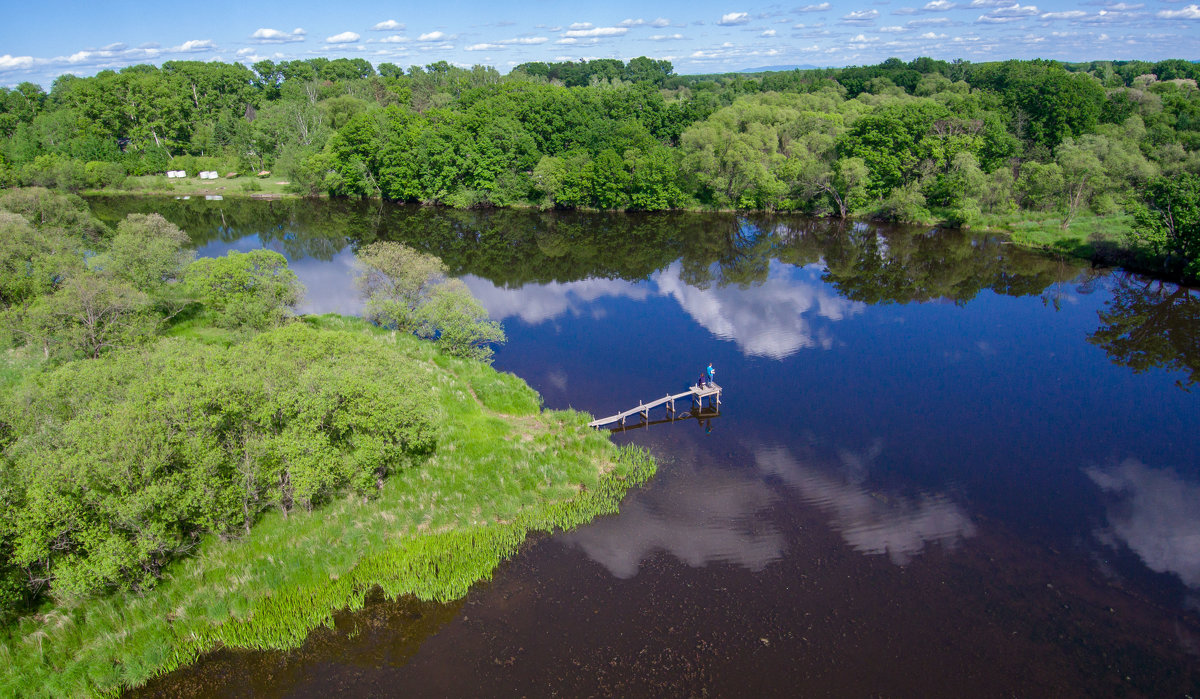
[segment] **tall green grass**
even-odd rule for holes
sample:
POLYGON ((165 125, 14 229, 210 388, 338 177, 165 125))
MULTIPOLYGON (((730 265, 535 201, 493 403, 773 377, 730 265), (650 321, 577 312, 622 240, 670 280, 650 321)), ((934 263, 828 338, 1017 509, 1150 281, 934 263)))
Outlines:
POLYGON ((985 216, 978 227, 1007 232, 1014 243, 1027 247, 1046 249, 1085 259, 1092 259, 1100 252, 1108 256, 1114 251, 1122 251, 1132 254, 1125 237, 1133 223, 1131 217, 1124 213, 1109 215, 1083 214, 1074 219, 1066 230, 1061 227, 1061 216, 1049 213, 1021 212, 1017 214, 1001 216, 985 216))
POLYGON ((220 646, 261 649, 295 647, 318 625, 332 626, 336 609, 360 609, 368 592, 377 585, 391 598, 409 594, 423 600, 449 601, 463 596, 474 582, 488 578, 497 565, 517 551, 529 532, 567 529, 616 510, 625 491, 654 475, 654 463, 642 449, 617 447, 586 424, 589 416, 569 411, 539 411, 540 399, 523 381, 481 364, 439 355, 430 344, 376 329, 358 320, 326 316, 304 320, 318 328, 359 330, 396 345, 435 372, 433 395, 449 417, 440 430, 436 453, 423 462, 391 476, 373 499, 349 497, 310 512, 295 511, 288 517, 270 513, 240 540, 206 539, 190 557, 171 566, 158 586, 143 595, 124 593, 45 608, 0 633, 0 696, 80 696, 113 694, 193 661, 199 655, 220 646))

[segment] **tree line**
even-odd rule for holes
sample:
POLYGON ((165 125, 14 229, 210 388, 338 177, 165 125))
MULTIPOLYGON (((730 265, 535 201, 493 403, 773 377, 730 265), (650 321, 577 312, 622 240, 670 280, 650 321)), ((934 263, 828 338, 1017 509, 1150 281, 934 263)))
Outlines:
MULTIPOLYGON (((685 208, 793 211, 814 215, 971 225, 1032 214, 1058 216, 1064 229, 1081 215, 1112 215, 1139 206, 1158 211, 1166 182, 1200 172, 1200 97, 1197 65, 1182 60, 1064 63, 1041 60, 975 64, 922 58, 856 67, 740 75, 678 76, 667 62, 642 59, 520 64, 506 77, 489 67, 458 68, 443 62, 405 70, 387 62, 375 68, 364 59, 315 59, 243 65, 176 61, 103 72, 92 78, 61 76, 47 93, 28 83, 0 93, 0 184, 54 186, 71 189, 119 186, 129 177, 171 170, 276 171, 300 193, 350 197, 366 196, 463 208, 525 206, 652 211, 685 208)), ((1154 253, 1189 264, 1196 245, 1183 237, 1163 244, 1152 236, 1145 241, 1154 253)))

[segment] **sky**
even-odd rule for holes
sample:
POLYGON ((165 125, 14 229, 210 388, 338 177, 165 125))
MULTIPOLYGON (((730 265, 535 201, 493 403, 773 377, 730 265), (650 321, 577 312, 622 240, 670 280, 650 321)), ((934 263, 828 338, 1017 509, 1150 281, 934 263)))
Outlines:
POLYGON ((1200 58, 1200 5, 1177 1, 1054 0, 1025 4, 1011 0, 873 0, 758 3, 735 0, 582 3, 536 0, 514 3, 481 0, 414 3, 311 0, 208 0, 196 3, 113 0, 24 2, 0 0, 0 86, 29 81, 47 86, 64 72, 86 77, 105 69, 170 60, 217 60, 250 64, 265 58, 362 57, 374 64, 425 65, 442 60, 464 66, 488 64, 505 73, 522 62, 647 56, 671 61, 679 74, 735 71, 766 66, 837 66, 871 64, 892 56, 907 60, 920 56, 977 62, 1013 58, 1051 58, 1065 60, 1200 58))

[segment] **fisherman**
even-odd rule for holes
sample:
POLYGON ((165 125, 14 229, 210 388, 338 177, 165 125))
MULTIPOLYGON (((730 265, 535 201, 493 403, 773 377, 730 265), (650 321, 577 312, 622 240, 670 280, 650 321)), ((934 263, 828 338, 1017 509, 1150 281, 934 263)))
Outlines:
POLYGON ((715 370, 710 362, 705 370, 707 375, 707 381, 710 386, 715 385, 715 370))

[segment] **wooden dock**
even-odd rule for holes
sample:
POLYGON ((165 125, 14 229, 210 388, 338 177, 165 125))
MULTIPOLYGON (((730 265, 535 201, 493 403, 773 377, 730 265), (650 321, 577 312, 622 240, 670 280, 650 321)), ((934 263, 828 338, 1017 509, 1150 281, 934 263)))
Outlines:
POLYGON ((592 427, 599 427, 615 423, 625 424, 627 418, 637 415, 644 421, 649 421, 649 411, 660 406, 665 406, 668 414, 672 415, 676 412, 675 401, 684 398, 690 397, 693 408, 703 408, 705 398, 710 398, 710 404, 719 407, 722 388, 718 385, 713 383, 702 387, 694 385, 684 392, 672 395, 668 394, 662 398, 646 403, 639 401, 638 407, 607 417, 594 420, 588 424, 592 427))

